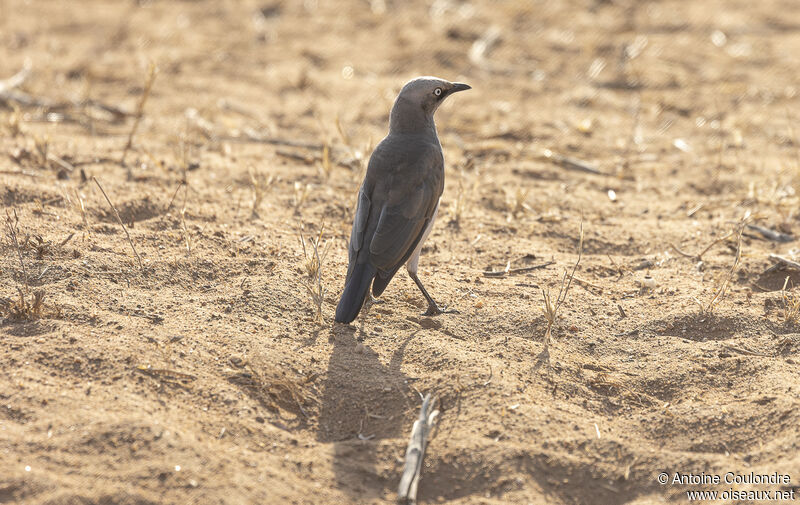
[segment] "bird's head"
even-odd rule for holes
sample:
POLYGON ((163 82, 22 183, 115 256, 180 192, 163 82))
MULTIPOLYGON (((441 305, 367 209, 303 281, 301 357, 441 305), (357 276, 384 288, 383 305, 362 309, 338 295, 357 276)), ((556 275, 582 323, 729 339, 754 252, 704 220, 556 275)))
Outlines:
POLYGON ((433 115, 445 98, 456 92, 471 89, 469 85, 462 83, 452 82, 434 77, 426 76, 416 78, 405 84, 398 95, 391 113, 390 121, 392 129, 401 126, 405 129, 414 129, 415 123, 419 123, 420 127, 427 126, 423 123, 432 123, 433 115))

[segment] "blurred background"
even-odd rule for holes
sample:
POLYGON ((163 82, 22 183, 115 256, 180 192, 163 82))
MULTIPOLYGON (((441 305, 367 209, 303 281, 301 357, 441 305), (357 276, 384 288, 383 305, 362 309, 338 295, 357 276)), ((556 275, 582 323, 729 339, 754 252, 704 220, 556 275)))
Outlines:
POLYGON ((475 89, 471 96, 447 104, 449 127, 442 130, 476 138, 514 140, 525 143, 525 157, 541 146, 563 148, 614 167, 639 160, 631 154, 668 149, 679 138, 678 152, 692 150, 696 155, 719 149, 720 143, 736 147, 747 141, 755 150, 786 146, 798 61, 797 3, 775 0, 757 4, 734 0, 636 2, 623 0, 494 2, 444 0, 399 2, 386 0, 337 2, 322 0, 288 2, 223 1, 49 2, 2 0, 0 59, 5 76, 13 75, 29 60, 33 73, 25 90, 55 100, 78 102, 95 99, 134 108, 151 62, 160 70, 144 132, 170 133, 184 126, 186 109, 194 109, 232 131, 257 124, 261 131, 295 138, 334 137, 336 117, 353 139, 377 141, 385 131, 388 111, 399 87, 411 77, 430 74, 471 83, 475 89))

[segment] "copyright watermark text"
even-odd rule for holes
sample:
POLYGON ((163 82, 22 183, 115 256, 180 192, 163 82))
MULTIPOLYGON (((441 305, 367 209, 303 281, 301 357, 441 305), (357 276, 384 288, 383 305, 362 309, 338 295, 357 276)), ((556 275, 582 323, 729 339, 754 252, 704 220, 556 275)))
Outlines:
POLYGON ((798 499, 794 488, 790 488, 792 480, 790 475, 776 472, 770 473, 760 473, 752 472, 746 473, 728 472, 716 474, 704 473, 661 472, 656 475, 656 480, 660 485, 679 486, 717 486, 728 487, 724 489, 685 489, 686 496, 689 501, 700 500, 708 501, 721 500, 775 501, 794 500, 798 499), (738 488, 738 486, 759 486, 776 487, 779 489, 750 489, 738 488))

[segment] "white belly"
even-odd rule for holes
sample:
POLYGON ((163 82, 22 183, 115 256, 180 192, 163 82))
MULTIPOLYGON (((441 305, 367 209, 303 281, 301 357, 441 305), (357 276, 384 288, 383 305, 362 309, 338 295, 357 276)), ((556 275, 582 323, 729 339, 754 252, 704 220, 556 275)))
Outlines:
POLYGON ((418 269, 418 264, 421 251, 424 243, 431 231, 438 214, 439 201, 437 204, 433 214, 423 233, 422 237, 418 243, 414 251, 407 262, 407 271, 412 274, 416 274, 418 269))

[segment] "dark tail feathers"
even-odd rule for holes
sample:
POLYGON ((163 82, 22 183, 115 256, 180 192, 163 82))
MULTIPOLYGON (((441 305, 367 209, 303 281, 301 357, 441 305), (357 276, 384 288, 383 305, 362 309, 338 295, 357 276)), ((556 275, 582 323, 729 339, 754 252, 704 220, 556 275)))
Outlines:
POLYGON ((341 296, 335 315, 335 321, 343 323, 350 323, 357 317, 363 305, 373 279, 377 272, 376 268, 367 262, 366 264, 356 264, 341 296))

